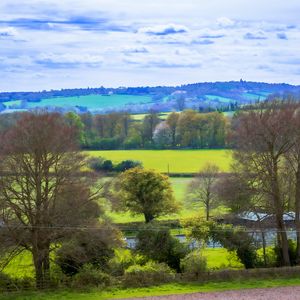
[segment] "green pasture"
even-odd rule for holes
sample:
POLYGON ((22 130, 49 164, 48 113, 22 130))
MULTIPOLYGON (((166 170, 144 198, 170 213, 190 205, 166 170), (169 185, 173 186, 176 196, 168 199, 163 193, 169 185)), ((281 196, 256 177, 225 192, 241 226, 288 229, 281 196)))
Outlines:
MULTIPOLYGON (((57 97, 53 98, 43 99, 39 102, 27 102, 26 108, 42 108, 51 106, 52 107, 61 107, 63 108, 80 106, 85 107, 91 112, 104 110, 109 109, 116 109, 124 108, 129 105, 132 104, 150 103, 152 100, 150 96, 121 95, 112 95, 108 96, 102 95, 86 95, 88 96, 68 97, 57 97)), ((11 104, 8 102, 4 104, 11 104)))
POLYGON ((123 160, 137 160, 142 162, 144 167, 148 169, 153 169, 159 172, 168 173, 195 173, 202 169, 207 163, 212 163, 218 165, 221 172, 227 172, 230 170, 231 158, 231 151, 229 150, 219 149, 221 150, 118 150, 96 151, 88 151, 87 154, 94 157, 103 157, 117 163, 123 160))

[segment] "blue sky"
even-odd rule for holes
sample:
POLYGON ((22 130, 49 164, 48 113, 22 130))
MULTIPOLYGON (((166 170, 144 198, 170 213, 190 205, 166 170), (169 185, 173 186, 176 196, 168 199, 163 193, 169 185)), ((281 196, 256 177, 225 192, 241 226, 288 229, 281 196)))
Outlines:
POLYGON ((96 86, 103 85, 109 87, 151 85, 173 85, 205 81, 246 80, 300 84, 300 0, 183 0, 43 0, 0 0, 0 91, 36 90, 96 86))

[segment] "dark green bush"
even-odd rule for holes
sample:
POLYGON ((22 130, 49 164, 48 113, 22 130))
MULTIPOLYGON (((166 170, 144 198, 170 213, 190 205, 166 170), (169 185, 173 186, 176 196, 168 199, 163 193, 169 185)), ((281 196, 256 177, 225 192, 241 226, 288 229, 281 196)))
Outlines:
POLYGON ((139 161, 129 160, 125 160, 121 162, 115 166, 115 170, 118 172, 123 172, 129 169, 137 167, 141 167, 142 165, 143 164, 139 161))
POLYGON ((180 260, 188 253, 188 249, 186 245, 182 243, 176 238, 171 235, 169 230, 165 228, 157 228, 157 225, 153 225, 149 224, 144 226, 137 234, 137 245, 136 250, 140 253, 146 256, 155 261, 162 263, 166 263, 170 267, 178 272, 181 272, 180 264, 180 260))
POLYGON ((165 263, 161 263, 148 262, 144 266, 138 265, 134 265, 129 267, 125 272, 123 283, 126 287, 139 287, 146 286, 157 285, 170 282, 175 279, 175 272, 169 267, 165 263))

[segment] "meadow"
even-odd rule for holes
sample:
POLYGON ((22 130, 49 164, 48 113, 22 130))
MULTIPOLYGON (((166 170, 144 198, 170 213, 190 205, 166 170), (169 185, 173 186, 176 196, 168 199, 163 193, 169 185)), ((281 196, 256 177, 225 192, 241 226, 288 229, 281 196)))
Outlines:
MULTIPOLYGON (((122 95, 112 95, 108 96, 102 95, 86 95, 88 96, 68 97, 60 97, 43 99, 39 102, 27 102, 24 108, 30 109, 34 108, 57 107, 65 108, 70 107, 75 107, 77 106, 82 107, 86 107, 90 112, 94 112, 112 109, 116 109, 120 110, 131 104, 143 104, 152 102, 152 98, 149 96, 122 95)), ((15 108, 21 105, 21 101, 12 101, 3 103, 8 107, 13 107, 15 108)))
POLYGON ((153 169, 159 172, 166 173, 195 173, 202 169, 207 163, 211 163, 215 164, 219 167, 221 172, 227 172, 230 170, 231 158, 231 151, 229 150, 219 149, 221 150, 122 150, 92 151, 88 151, 87 154, 94 157, 102 157, 111 160, 115 163, 117 163, 123 160, 134 160, 141 161, 144 167, 148 169, 153 169))

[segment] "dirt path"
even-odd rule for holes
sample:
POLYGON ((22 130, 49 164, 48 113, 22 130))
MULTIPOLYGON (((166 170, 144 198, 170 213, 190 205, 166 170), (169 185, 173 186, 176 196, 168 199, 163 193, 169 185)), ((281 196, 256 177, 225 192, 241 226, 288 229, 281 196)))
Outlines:
POLYGON ((300 285, 295 287, 283 287, 275 288, 253 289, 249 289, 233 291, 229 291, 208 293, 198 293, 177 295, 148 297, 144 298, 135 298, 135 300, 139 299, 148 300, 164 300, 162 299, 171 300, 232 300, 300 300, 300 285))

